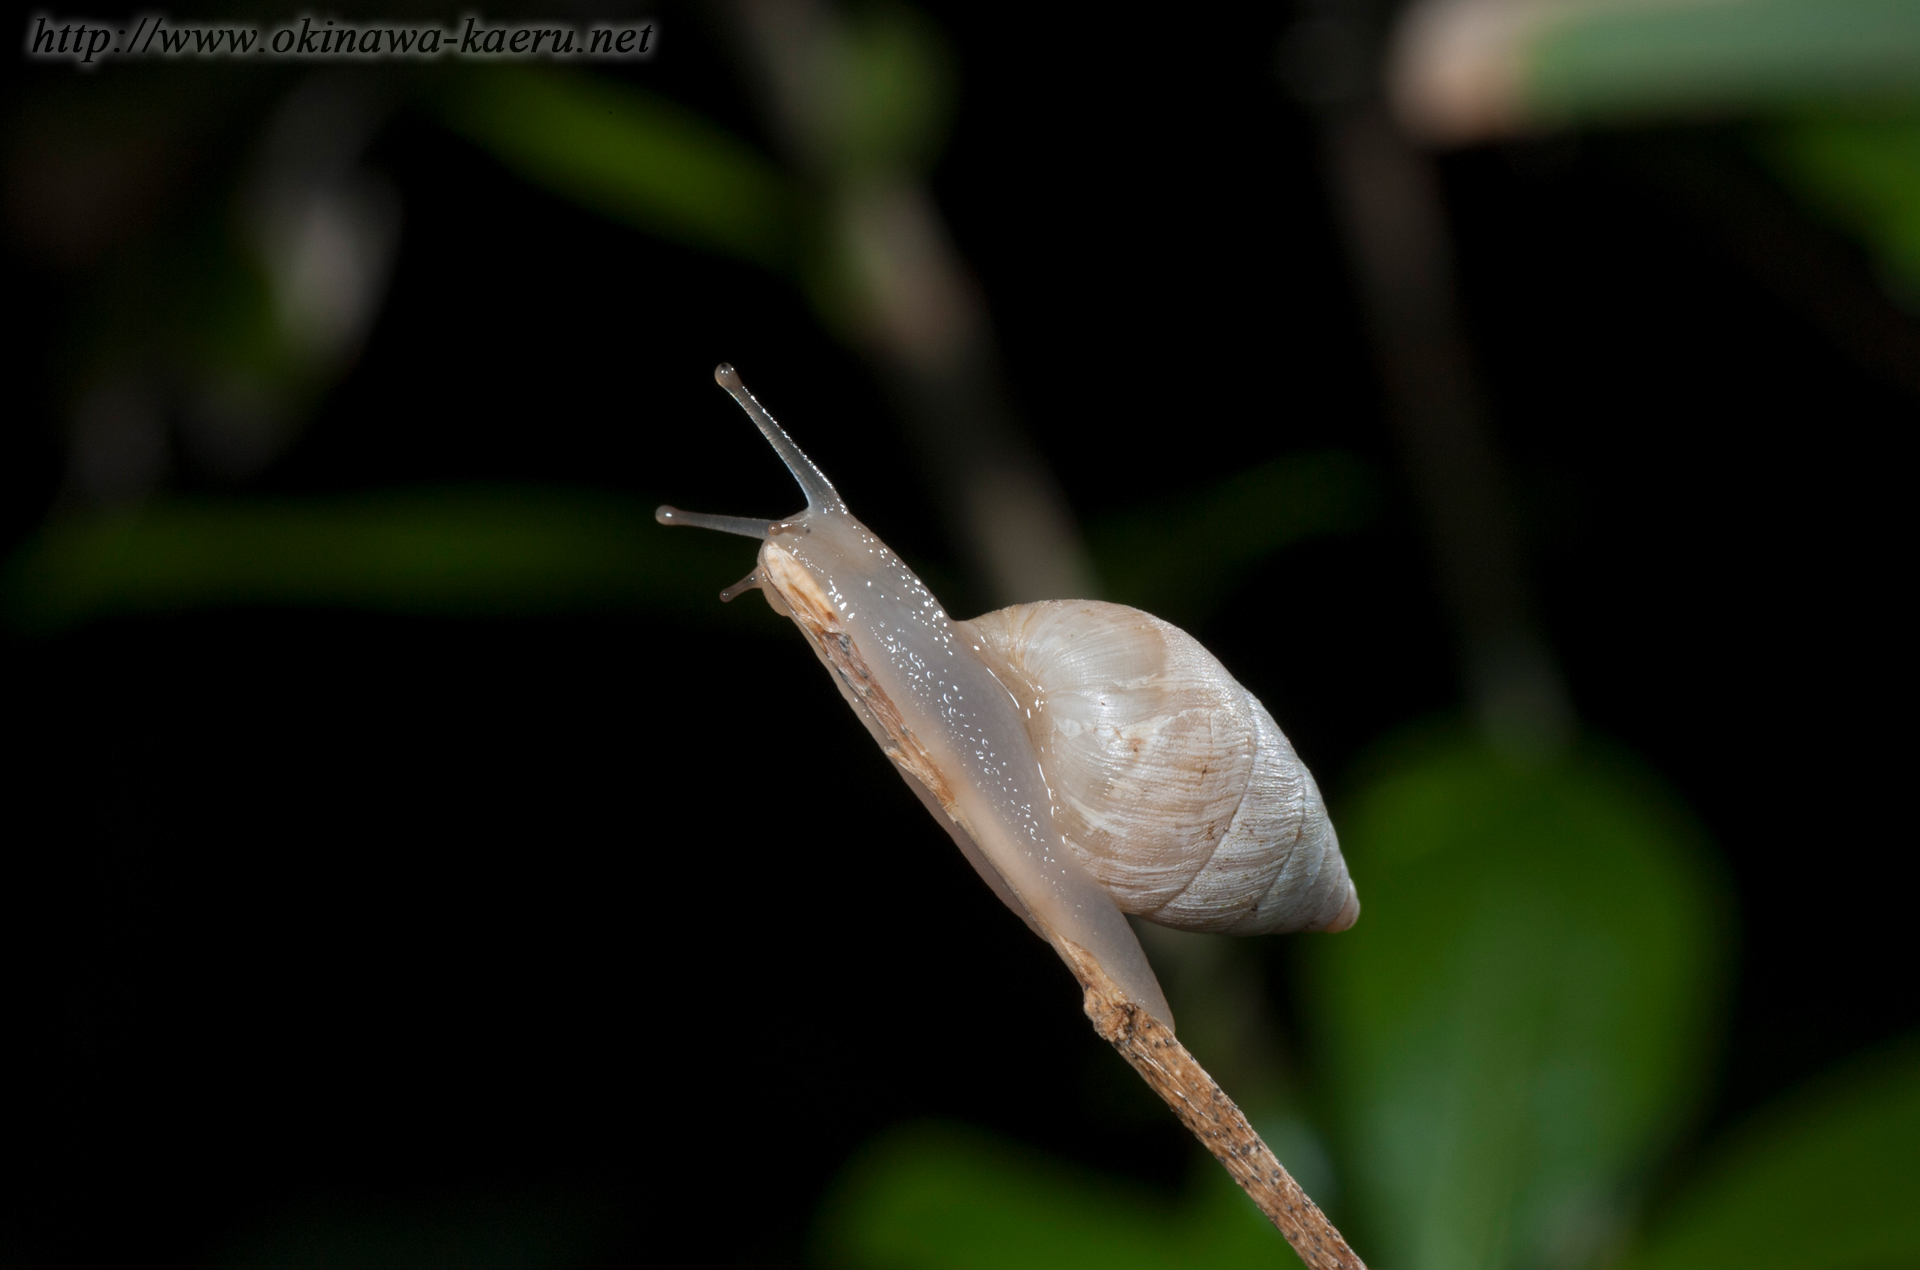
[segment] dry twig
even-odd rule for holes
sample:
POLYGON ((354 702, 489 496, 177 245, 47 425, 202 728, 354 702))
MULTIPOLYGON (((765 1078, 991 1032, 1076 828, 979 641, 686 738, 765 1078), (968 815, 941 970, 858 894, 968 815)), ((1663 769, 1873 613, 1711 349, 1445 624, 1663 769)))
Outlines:
POLYGON ((1315 1203, 1301 1189, 1238 1108, 1167 1027, 1126 997, 1091 955, 1063 938, 1062 950, 1085 991, 1084 1008, 1097 1033, 1112 1044, 1215 1157, 1277 1227, 1306 1265, 1316 1270, 1366 1270, 1365 1265, 1315 1203))

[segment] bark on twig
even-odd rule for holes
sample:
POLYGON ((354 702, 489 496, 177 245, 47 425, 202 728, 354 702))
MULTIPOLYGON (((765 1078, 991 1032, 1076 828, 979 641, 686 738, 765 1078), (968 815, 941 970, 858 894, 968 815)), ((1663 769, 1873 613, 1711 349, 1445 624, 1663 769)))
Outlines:
POLYGON ((1222 1165, 1280 1231, 1304 1263, 1315 1270, 1366 1270, 1365 1265, 1319 1208, 1297 1184, 1233 1102, 1168 1028, 1126 997, 1092 956, 1070 941, 1060 939, 1061 952, 1085 990, 1084 1008, 1097 1033, 1110 1042, 1222 1165))

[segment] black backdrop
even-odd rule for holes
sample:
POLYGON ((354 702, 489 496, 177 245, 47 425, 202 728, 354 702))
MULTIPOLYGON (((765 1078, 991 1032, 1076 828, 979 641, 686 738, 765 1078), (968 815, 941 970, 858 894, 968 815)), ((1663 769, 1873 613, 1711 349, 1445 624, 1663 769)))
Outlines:
MULTIPOLYGON (((702 1241, 716 1264, 794 1262, 823 1184, 853 1147, 901 1117, 959 1116, 1106 1169, 1174 1185, 1189 1157, 1171 1120, 1131 1113, 1056 959, 990 898, 875 752, 798 639, 750 599, 696 628, 636 614, 462 621, 308 612, 222 612, 112 621, 8 645, 6 1201, 0 1256, 36 1266, 207 1264, 295 1222, 408 1222, 451 1213, 575 1234, 616 1264, 669 1237, 702 1241), (1017 1062, 966 1041, 980 1028, 1016 1037, 1017 1062)), ((1548 628, 1588 724, 1638 751, 1702 816, 1738 886, 1743 940, 1730 1040, 1709 1131, 1844 1056, 1920 1022, 1905 884, 1908 682, 1895 652, 1896 518, 1916 399, 1834 333, 1833 306, 1883 306, 1866 258, 1806 216, 1746 158, 1739 129, 1709 128, 1486 148, 1444 160, 1471 330, 1522 505, 1548 628), (1773 234, 1827 270, 1782 281, 1742 245, 1773 234), (1677 168, 1723 181, 1719 203, 1670 176, 1677 168)), ((943 7, 963 94, 935 191, 991 302, 1017 403, 1080 514, 1098 517, 1303 447, 1349 448, 1390 476, 1390 505, 1367 531, 1284 552, 1244 586, 1202 635, 1271 707, 1330 790, 1373 740, 1459 702, 1448 630, 1397 468, 1306 116, 1271 74, 1283 13, 1226 8, 1128 20, 943 7)), ((290 455, 249 489, 292 494, 470 480, 582 485, 740 514, 780 514, 798 502, 782 471, 709 377, 731 359, 875 528, 970 611, 965 584, 867 365, 823 335, 792 287, 756 270, 640 237, 527 186, 420 116, 401 115, 373 154, 406 199, 404 242, 390 295, 364 356, 290 455)), ((46 511, 59 478, 54 364, 73 281, 13 253, 6 528, 18 543, 46 511)), ((660 55, 634 77, 765 143, 750 100, 699 13, 666 11, 660 55)), ((1286 941, 1262 949, 1283 994, 1286 941)))

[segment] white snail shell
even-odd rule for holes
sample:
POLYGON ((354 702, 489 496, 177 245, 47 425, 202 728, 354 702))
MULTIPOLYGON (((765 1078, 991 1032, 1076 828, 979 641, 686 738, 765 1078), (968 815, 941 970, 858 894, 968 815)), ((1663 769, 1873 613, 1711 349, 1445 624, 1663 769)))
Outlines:
POLYGON ((1054 797, 1054 821, 1079 859, 1124 911, 1178 929, 1237 934, 1344 928, 1357 916, 1358 902, 1317 786, 1266 709, 1193 636, 1141 610, 1099 601, 1054 601, 999 609, 968 622, 987 654, 1032 704, 1028 729, 1054 797))
POLYGON ((1244 934, 1347 928, 1360 906, 1315 782, 1265 709, 1190 635, 1137 609, 1072 599, 1014 606, 966 622, 954 620, 899 558, 851 514, 829 483, 724 364, 715 377, 751 416, 808 495, 808 510, 778 523, 661 509, 657 519, 762 538, 758 568, 722 598, 755 586, 802 630, 876 741, 995 892, 1071 962, 1064 940, 1094 958, 1128 996, 1171 1027, 1171 1012, 1123 912, 1182 929, 1244 934))

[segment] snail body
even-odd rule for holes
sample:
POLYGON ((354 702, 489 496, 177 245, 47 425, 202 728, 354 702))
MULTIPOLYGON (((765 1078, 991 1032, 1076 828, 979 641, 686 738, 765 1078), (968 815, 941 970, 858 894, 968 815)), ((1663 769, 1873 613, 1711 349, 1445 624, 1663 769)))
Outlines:
POLYGON ((806 511, 778 522, 692 514, 663 506, 659 521, 722 530, 763 540, 756 569, 721 598, 757 588, 802 630, 844 697, 914 791, 1000 898, 1073 965, 1067 943, 1094 959, 1132 1000, 1171 1027, 1171 1011, 1124 912, 1183 929, 1249 934, 1308 929, 1345 929, 1358 915, 1358 901, 1314 781, 1264 708, 1190 635, 1150 615, 1121 605, 1073 600, 1011 606, 968 621, 954 620, 913 572, 849 511, 833 487, 748 391, 730 365, 715 373, 785 461, 808 498, 806 511))

